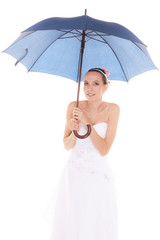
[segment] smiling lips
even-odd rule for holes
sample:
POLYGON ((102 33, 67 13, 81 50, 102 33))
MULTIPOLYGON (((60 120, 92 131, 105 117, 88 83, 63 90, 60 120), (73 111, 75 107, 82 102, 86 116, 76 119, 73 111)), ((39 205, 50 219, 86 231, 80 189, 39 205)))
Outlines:
POLYGON ((96 94, 88 93, 87 96, 92 97, 96 94))

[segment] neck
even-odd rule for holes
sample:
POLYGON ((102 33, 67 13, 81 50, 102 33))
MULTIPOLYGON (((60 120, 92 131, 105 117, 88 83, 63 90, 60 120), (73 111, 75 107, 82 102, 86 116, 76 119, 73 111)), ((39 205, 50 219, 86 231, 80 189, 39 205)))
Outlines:
POLYGON ((87 101, 87 106, 89 111, 94 112, 96 112, 100 107, 102 103, 102 99, 98 99, 100 100, 92 101, 87 101))

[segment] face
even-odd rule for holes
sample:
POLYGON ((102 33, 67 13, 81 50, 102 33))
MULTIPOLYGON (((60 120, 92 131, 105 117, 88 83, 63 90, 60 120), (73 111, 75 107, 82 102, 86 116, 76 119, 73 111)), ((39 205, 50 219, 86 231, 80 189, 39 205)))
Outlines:
POLYGON ((87 72, 84 78, 84 91, 85 95, 88 100, 94 100, 101 99, 104 93, 107 89, 108 88, 108 84, 105 84, 103 83, 102 74, 98 72, 87 72))

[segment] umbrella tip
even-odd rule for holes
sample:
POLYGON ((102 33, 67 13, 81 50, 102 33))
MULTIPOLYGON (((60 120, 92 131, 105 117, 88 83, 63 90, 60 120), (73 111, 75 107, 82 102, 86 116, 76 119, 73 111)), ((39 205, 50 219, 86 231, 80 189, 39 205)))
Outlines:
POLYGON ((85 9, 85 15, 87 15, 87 9, 85 9))

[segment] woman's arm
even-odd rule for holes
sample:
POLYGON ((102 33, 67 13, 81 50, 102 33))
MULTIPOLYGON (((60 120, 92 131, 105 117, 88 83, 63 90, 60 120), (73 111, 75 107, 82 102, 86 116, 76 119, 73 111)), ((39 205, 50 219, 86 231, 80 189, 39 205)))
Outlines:
POLYGON ((103 157, 106 153, 107 155, 112 145, 116 135, 117 128, 119 116, 120 110, 119 106, 117 104, 113 104, 110 106, 109 113, 108 126, 106 134, 105 139, 101 138, 97 133, 93 127, 91 132, 90 137, 92 141, 92 142, 97 149, 103 157))
POLYGON ((92 142, 102 156, 106 155, 109 151, 111 147, 115 137, 116 133, 119 116, 120 110, 119 106, 116 104, 111 104, 110 106, 106 118, 104 115, 104 119, 107 118, 108 120, 108 125, 106 133, 105 139, 101 138, 97 133, 93 127, 91 123, 82 110, 78 108, 74 108, 74 111, 73 111, 76 116, 78 116, 78 119, 82 121, 85 125, 90 124, 92 128, 92 130, 90 136, 92 142))
POLYGON ((75 136, 73 132, 73 130, 78 130, 78 126, 79 126, 77 121, 71 117, 73 117, 72 111, 73 113, 73 107, 75 106, 75 102, 71 102, 68 106, 66 116, 66 123, 65 128, 63 141, 65 149, 68 150, 70 150, 75 144, 76 137, 75 136))

